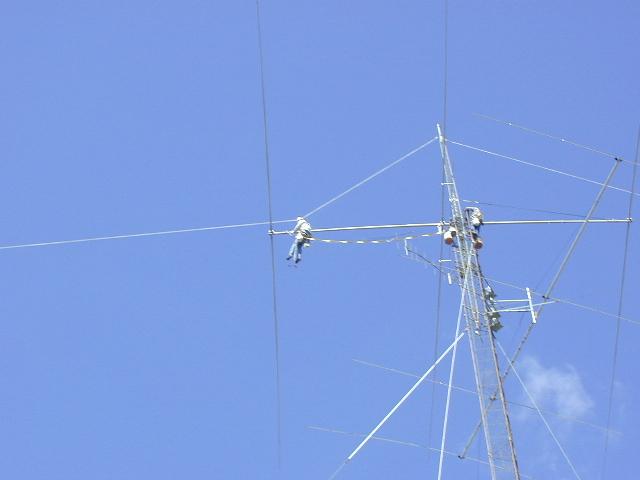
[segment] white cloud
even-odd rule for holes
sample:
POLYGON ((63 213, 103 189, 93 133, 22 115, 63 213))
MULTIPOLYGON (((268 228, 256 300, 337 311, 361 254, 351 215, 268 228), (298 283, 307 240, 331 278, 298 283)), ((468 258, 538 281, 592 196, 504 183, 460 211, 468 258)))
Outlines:
POLYGON ((529 391, 540 408, 552 410, 563 416, 578 417, 583 417, 593 408, 594 402, 588 394, 577 371, 571 365, 566 365, 561 368, 555 367, 544 367, 536 358, 528 357, 523 360, 521 368, 523 379, 529 391))

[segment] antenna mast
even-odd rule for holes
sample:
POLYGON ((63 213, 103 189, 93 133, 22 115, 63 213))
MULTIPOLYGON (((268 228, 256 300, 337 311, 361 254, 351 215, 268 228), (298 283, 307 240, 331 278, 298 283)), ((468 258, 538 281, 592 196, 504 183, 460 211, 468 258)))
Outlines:
POLYGON ((461 206, 452 166, 445 139, 439 125, 437 125, 445 179, 451 210, 451 226, 456 229, 457 245, 454 249, 456 265, 461 276, 467 275, 470 277, 460 282, 464 299, 464 311, 480 406, 481 418, 487 448, 492 480, 510 479, 520 480, 520 476, 509 416, 506 402, 492 327, 495 327, 494 313, 488 305, 485 293, 486 282, 483 276, 474 244, 472 228, 469 224, 461 206))

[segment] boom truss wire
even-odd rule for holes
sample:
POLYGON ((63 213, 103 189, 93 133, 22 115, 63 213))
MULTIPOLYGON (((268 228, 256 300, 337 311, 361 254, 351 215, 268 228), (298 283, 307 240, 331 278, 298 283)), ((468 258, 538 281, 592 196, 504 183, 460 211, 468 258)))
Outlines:
MULTIPOLYGON (((269 235, 271 259, 272 287, 272 295, 275 361, 276 398, 277 434, 277 450, 278 468, 280 468, 282 463, 282 455, 281 434, 282 428, 281 399, 280 363, 279 342, 279 327, 277 301, 276 269, 274 240, 273 235, 269 235)), ((259 0, 256 0, 256 15, 258 40, 259 62, 261 93, 265 159, 267 190, 270 231, 273 231, 272 199, 271 176, 271 170, 269 152, 267 110, 265 89, 264 68, 264 63, 260 8, 259 0)))
POLYGON ((474 204, 479 205, 491 206, 516 210, 523 211, 542 213, 546 213, 554 215, 561 215, 584 219, 586 215, 581 214, 562 212, 554 211, 550 210, 529 208, 499 203, 484 202, 482 201, 466 199, 462 199, 462 202, 474 204))
MULTIPOLYGON (((518 158, 498 153, 478 147, 473 146, 459 142, 448 140, 449 143, 493 156, 510 160, 522 164, 530 166, 554 173, 597 185, 603 186, 603 183, 577 175, 548 167, 538 164, 519 159, 518 158)), ((633 193, 629 190, 622 188, 609 185, 607 188, 638 196, 638 193, 633 193)))
POLYGON ((479 113, 474 113, 475 116, 489 120, 522 130, 526 132, 556 140, 566 144, 608 157, 613 159, 617 159, 625 163, 633 164, 635 163, 623 159, 622 157, 582 144, 557 136, 507 121, 502 120, 491 116, 479 113))
POLYGON ((430 145, 438 138, 436 137, 433 138, 403 155, 386 166, 375 172, 361 181, 350 187, 346 190, 320 205, 304 215, 307 218, 333 203, 349 193, 357 189, 394 166, 430 145))
MULTIPOLYGON (((625 288, 628 256, 628 249, 629 249, 631 225, 627 224, 625 236, 619 298, 617 316, 616 328, 614 341, 611 378, 609 387, 606 428, 609 428, 611 423, 613 399, 614 388, 616 376, 619 340, 625 288)), ((635 162, 633 168, 631 183, 631 194, 629 199, 628 212, 628 218, 632 217, 633 204, 638 163, 640 160, 640 129, 639 129, 636 143, 635 162)), ((607 457, 609 442, 608 434, 605 438, 601 478, 605 479, 607 457)))

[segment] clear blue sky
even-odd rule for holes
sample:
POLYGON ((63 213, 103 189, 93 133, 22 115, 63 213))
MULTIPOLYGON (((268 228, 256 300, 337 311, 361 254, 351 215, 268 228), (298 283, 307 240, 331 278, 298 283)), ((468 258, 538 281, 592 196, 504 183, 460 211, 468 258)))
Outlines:
MULTIPOLYGON (((404 258, 398 245, 312 245, 298 269, 285 265, 289 239, 276 238, 283 411, 283 467, 277 470, 274 361, 270 257, 265 227, 0 251, 3 270, 0 333, 0 477, 15 479, 326 479, 359 441, 356 437, 310 430, 312 425, 366 434, 412 384, 411 378, 353 363, 356 358, 420 374, 430 365, 434 354, 437 277, 432 269, 404 258)), ((4 2, 0 9, 0 157, 1 245, 262 221, 267 212, 254 1, 24 1, 4 2)), ((435 123, 443 121, 443 3, 419 1, 263 1, 262 9, 275 219, 290 219, 315 207, 435 135, 435 123)), ((640 111, 637 52, 640 6, 635 1, 449 1, 448 135, 451 139, 602 181, 613 163, 607 158, 481 119, 473 113, 488 113, 633 159, 640 111)), ((605 425, 616 319, 565 305, 548 306, 528 345, 520 368, 544 409, 605 425)), ((440 155, 435 144, 310 218, 314 226, 437 221, 440 216, 440 155)), ((485 202, 585 214, 599 187, 451 145, 462 197, 485 202)), ((547 285, 576 227, 485 227, 482 261, 486 276, 542 290, 547 285)), ((611 312, 616 312, 625 226, 590 226, 555 295, 611 312)), ((611 438, 606 479, 634 478, 639 432, 637 354, 640 325, 622 322, 612 424, 621 434, 611 438)), ((340 474, 343 479, 435 478, 437 457, 418 448, 373 442, 340 474)), ((534 411, 511 407, 522 471, 536 478, 574 478, 534 411)), ((426 384, 379 434, 399 440, 438 446, 446 390, 426 384), (428 436, 431 401, 435 403, 431 440, 428 436)), ((599 479, 605 438, 599 429, 547 415, 583 480, 599 479)), ((477 400, 454 391, 447 449, 458 453, 477 419, 477 400)), ((639 321, 638 225, 633 224, 624 314, 639 321)), ((439 343, 442 348, 452 340, 459 289, 445 284, 439 343)), ((451 457, 445 464, 445 478, 489 478, 485 466, 451 457)), ((608 191, 597 216, 627 217, 628 194, 608 191)), ((505 318, 499 339, 510 351, 528 324, 516 315, 505 318)), ((467 342, 461 344, 454 384, 473 388, 467 342)), ((486 219, 545 218, 546 214, 487 206, 486 219)), ((427 258, 438 259, 438 238, 412 242, 427 258)), ((629 189, 631 167, 621 165, 613 184, 629 189)), ((506 388, 513 401, 528 402, 513 377, 506 388)), ((436 375, 443 380, 449 371, 446 361, 436 375)), ((502 299, 518 293, 499 286, 502 299)), ((473 445, 472 455, 484 457, 482 447, 473 445)))

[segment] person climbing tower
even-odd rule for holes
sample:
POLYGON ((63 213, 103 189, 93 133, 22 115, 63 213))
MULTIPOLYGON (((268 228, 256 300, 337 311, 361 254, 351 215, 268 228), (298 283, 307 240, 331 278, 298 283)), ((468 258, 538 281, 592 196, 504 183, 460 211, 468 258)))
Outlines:
POLYGON ((467 214, 470 224, 479 235, 480 229, 483 224, 483 214, 481 210, 477 207, 467 207, 465 210, 467 214))
POLYGON ((474 247, 476 249, 481 249, 484 243, 482 239, 479 234, 481 227, 483 224, 483 213, 479 208, 475 207, 468 207, 465 209, 465 213, 470 226, 472 227, 472 235, 474 247))

